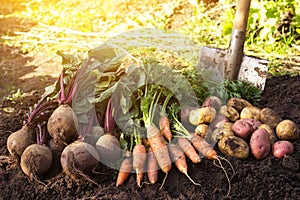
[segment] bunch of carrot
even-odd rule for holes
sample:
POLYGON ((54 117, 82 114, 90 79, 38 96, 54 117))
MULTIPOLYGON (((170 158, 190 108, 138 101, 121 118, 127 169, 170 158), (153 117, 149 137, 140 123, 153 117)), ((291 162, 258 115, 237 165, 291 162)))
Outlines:
POLYGON ((139 138, 144 134, 133 134, 136 139, 131 153, 129 150, 121 163, 119 172, 118 174, 116 186, 122 185, 130 175, 132 171, 135 171, 137 186, 142 187, 144 175, 147 172, 148 181, 152 184, 156 183, 158 179, 158 174, 159 168, 166 175, 161 185, 162 188, 173 163, 179 171, 186 175, 191 182, 196 185, 201 185, 194 181, 188 174, 187 158, 196 164, 201 162, 201 156, 214 161, 214 164, 223 169, 228 180, 229 186, 228 195, 230 191, 230 182, 227 173, 222 165, 221 160, 225 158, 218 155, 211 145, 203 138, 196 134, 190 133, 178 119, 178 114, 179 106, 175 103, 171 103, 172 93, 163 87, 155 85, 146 85, 140 104, 142 116, 142 121, 146 131, 144 141, 139 138), (162 105, 159 115, 159 119, 155 120, 155 116, 159 114, 155 111, 161 101, 162 105), (161 98, 162 94, 165 94, 163 99, 161 98), (216 160, 219 164, 217 165, 215 162, 216 160))
POLYGON ((168 104, 173 94, 160 86, 154 85, 146 85, 143 97, 141 99, 141 104, 142 120, 146 130, 146 138, 144 144, 139 140, 140 135, 134 134, 135 138, 136 138, 135 145, 132 151, 132 158, 127 154, 121 164, 116 185, 119 186, 124 183, 127 178, 130 175, 132 168, 135 172, 137 185, 141 187, 144 172, 147 171, 148 180, 152 184, 156 183, 158 179, 158 170, 161 169, 166 174, 165 179, 172 167, 172 163, 174 162, 175 166, 191 180, 196 185, 200 185, 189 177, 188 173, 186 157, 190 158, 193 163, 198 163, 202 160, 199 155, 189 141, 185 137, 174 138, 171 129, 171 123, 166 110, 168 104), (156 112, 156 108, 163 93, 166 93, 160 113, 158 121, 158 128, 154 122, 156 112))

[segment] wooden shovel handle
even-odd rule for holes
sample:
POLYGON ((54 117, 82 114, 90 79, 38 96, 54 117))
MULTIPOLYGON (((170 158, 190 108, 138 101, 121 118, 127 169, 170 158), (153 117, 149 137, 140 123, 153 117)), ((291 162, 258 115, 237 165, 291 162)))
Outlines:
POLYGON ((233 28, 240 31, 246 31, 247 24, 248 20, 249 13, 251 0, 238 0, 236 12, 235 17, 234 26, 233 28))

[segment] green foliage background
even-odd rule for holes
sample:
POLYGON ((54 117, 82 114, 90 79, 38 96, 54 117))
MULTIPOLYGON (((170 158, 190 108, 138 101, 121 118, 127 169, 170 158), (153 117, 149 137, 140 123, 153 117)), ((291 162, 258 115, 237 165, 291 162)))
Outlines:
MULTIPOLYGON (((173 31, 187 35, 198 44, 224 48, 228 47, 235 11, 236 1, 230 0, 221 0, 213 4, 208 4, 202 1, 190 0, 141 0, 137 1, 129 0, 92 0, 88 1, 74 0, 65 1, 61 0, 2 0, 0 6, 0 21, 6 24, 0 30, 1 35, 0 42, 7 45, 18 46, 27 51, 37 53, 43 52, 49 55, 53 55, 58 51, 77 54, 86 52, 100 44, 104 41, 118 34, 131 30, 142 28, 156 28, 168 31, 173 31)), ((296 0, 252 0, 248 23, 247 38, 245 46, 245 53, 268 59, 270 63, 269 71, 271 75, 286 74, 299 74, 299 70, 300 32, 300 2, 296 0)))

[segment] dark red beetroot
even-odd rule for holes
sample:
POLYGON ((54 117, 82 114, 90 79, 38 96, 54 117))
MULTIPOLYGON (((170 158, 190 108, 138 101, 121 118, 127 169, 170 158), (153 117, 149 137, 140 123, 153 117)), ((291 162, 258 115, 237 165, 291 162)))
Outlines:
POLYGON ((79 141, 75 141, 67 146, 63 151, 61 155, 61 163, 64 173, 74 180, 85 178, 88 178, 83 174, 90 172, 98 165, 99 161, 99 155, 93 146, 85 142, 79 141))
POLYGON ((89 123, 82 127, 81 131, 79 132, 79 136, 77 140, 66 146, 61 154, 60 160, 64 173, 68 175, 71 178, 75 180, 84 178, 82 179, 88 180, 94 183, 86 174, 90 172, 98 165, 99 161, 99 155, 95 148, 90 144, 83 141, 85 135, 91 131, 94 119, 93 111, 90 114, 89 123))
POLYGON ((73 110, 69 105, 71 102, 75 92, 76 88, 76 83, 69 85, 69 91, 66 97, 65 92, 65 91, 63 79, 63 72, 61 73, 60 82, 60 91, 58 97, 58 99, 59 107, 53 112, 48 121, 47 126, 48 131, 54 140, 54 144, 64 143, 68 144, 75 140, 78 136, 77 132, 78 124, 77 118, 73 110))
POLYGON ((78 124, 77 119, 75 114, 70 106, 66 104, 62 104, 56 109, 50 117, 47 124, 47 128, 49 132, 49 134, 53 137, 54 141, 56 144, 60 141, 62 141, 68 144, 72 141, 77 137, 77 130, 78 124))
POLYGON ((105 115, 104 126, 104 130, 105 134, 100 137, 99 138, 96 143, 95 147, 99 154, 101 163, 111 167, 120 159, 122 154, 121 149, 121 147, 119 141, 115 136, 111 134, 114 128, 115 122, 112 114, 111 98, 108 102, 105 115))
POLYGON ((20 165, 23 172, 32 180, 36 180, 37 176, 39 176, 45 174, 51 167, 53 159, 53 156, 51 151, 49 147, 45 146, 44 144, 46 137, 46 129, 43 125, 43 127, 39 124, 38 123, 37 138, 37 144, 32 144, 30 145, 26 148, 21 156, 21 160, 20 165))
POLYGON ((48 118, 48 117, 51 112, 51 111, 56 105, 55 103, 47 102, 42 103, 42 102, 38 103, 32 112, 28 114, 28 118, 25 122, 25 123, 21 129, 13 133, 8 137, 7 142, 7 148, 9 152, 14 158, 19 159, 20 159, 21 156, 24 150, 30 145, 35 143, 35 134, 34 127, 35 129, 37 123, 41 122, 48 118))
POLYGON ((34 135, 33 137, 34 131, 26 125, 19 130, 13 133, 8 137, 7 142, 7 148, 10 154, 14 157, 18 159, 20 158, 23 152, 29 145, 34 144, 34 135))

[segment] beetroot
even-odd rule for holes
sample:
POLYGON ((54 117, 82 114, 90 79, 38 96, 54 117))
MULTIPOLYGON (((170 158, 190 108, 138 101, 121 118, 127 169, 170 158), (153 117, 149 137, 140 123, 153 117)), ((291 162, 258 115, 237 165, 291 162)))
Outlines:
POLYGON ((23 152, 29 145, 34 144, 34 131, 26 125, 19 130, 13 133, 8 137, 7 142, 7 148, 10 154, 14 157, 18 159, 20 159, 21 156, 23 152))
POLYGON ((47 128, 49 133, 53 138, 56 144, 62 141, 68 144, 75 140, 76 139, 78 135, 77 134, 77 130, 78 124, 77 119, 75 114, 70 106, 66 104, 62 104, 53 112, 49 119, 47 124, 47 128))
POLYGON ((85 142, 77 141, 75 141, 67 146, 63 151, 61 155, 61 165, 65 174, 66 174, 71 178, 75 180, 83 178, 87 178, 84 174, 89 172, 91 171, 98 165, 99 161, 99 155, 93 146, 85 142))

